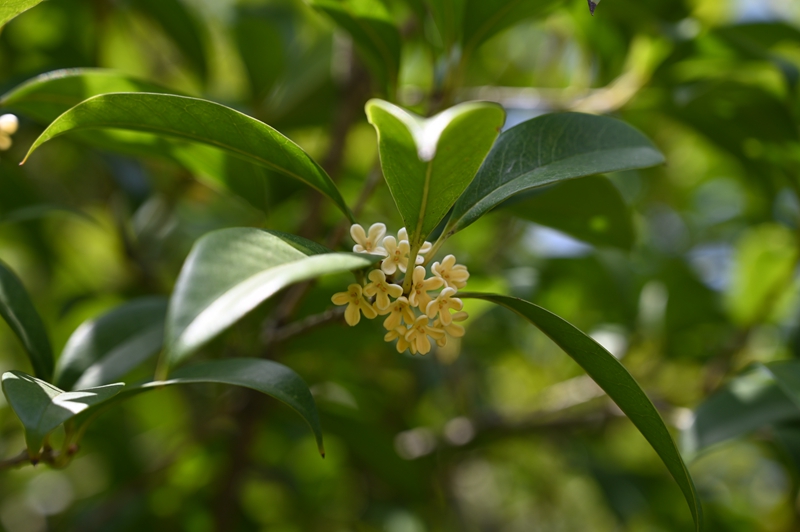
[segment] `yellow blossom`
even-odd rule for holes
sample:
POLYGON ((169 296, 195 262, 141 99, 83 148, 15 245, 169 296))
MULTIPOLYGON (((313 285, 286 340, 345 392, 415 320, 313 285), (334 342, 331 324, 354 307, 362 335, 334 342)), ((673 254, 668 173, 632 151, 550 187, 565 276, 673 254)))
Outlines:
POLYGON ((403 321, 408 325, 413 324, 416 318, 406 297, 402 296, 398 298, 386 308, 382 310, 377 310, 380 315, 390 314, 382 324, 388 330, 393 330, 400 326, 403 321))
POLYGON ((446 326, 451 324, 452 318, 449 310, 460 311, 463 307, 463 302, 458 298, 453 296, 458 292, 453 288, 447 287, 439 293, 435 300, 430 301, 426 307, 426 313, 429 319, 433 319, 438 315, 442 324, 446 326))
POLYGON ((426 272, 424 266, 416 266, 413 272, 411 291, 408 296, 409 303, 414 307, 418 307, 424 311, 432 300, 428 292, 430 290, 436 290, 442 286, 442 279, 435 277, 425 279, 426 272))
POLYGON ((388 236, 382 241, 388 257, 382 261, 381 266, 382 271, 388 275, 394 274, 398 269, 402 272, 406 272, 408 261, 408 257, 410 249, 408 241, 402 241, 398 242, 393 236, 388 236))
POLYGON ((376 296, 375 305, 377 310, 380 311, 389 307, 391 303, 389 296, 396 298, 402 296, 403 291, 401 286, 392 284, 386 282, 386 277, 383 271, 375 269, 371 271, 368 277, 371 282, 364 287, 363 291, 366 296, 371 297, 376 296))
POLYGON ((435 261, 431 267, 432 273, 437 277, 441 278, 446 286, 451 288, 460 289, 466 286, 469 275, 466 266, 456 264, 456 259, 452 254, 446 256, 441 263, 435 261))
POLYGON ((12 144, 11 136, 18 130, 18 120, 16 116, 12 114, 5 114, 0 117, 0 151, 4 151, 10 148, 12 144))
POLYGON ((366 253, 386 256, 387 253, 385 248, 381 245, 386 231, 386 227, 382 222, 371 225, 367 233, 361 225, 357 224, 353 224, 350 229, 350 233, 356 244, 352 250, 357 253, 366 253))
POLYGON ((407 349, 411 350, 412 354, 416 354, 416 348, 413 346, 406 340, 405 335, 407 332, 407 328, 403 326, 398 326, 388 331, 384 337, 385 342, 390 342, 397 339, 396 349, 400 353, 404 352, 407 349))
MULTIPOLYGON (((421 247, 416 258, 415 264, 422 264, 424 261, 424 257, 420 256, 427 253, 432 247, 432 242, 425 241, 421 247)), ((406 241, 410 243, 407 231, 405 227, 398 230, 398 241, 406 241)))
POLYGON ((432 346, 428 337, 432 337, 435 341, 444 337, 444 331, 440 328, 436 328, 431 326, 426 316, 419 316, 405 334, 405 338, 412 347, 419 353, 424 355, 430 352, 432 346))
POLYGON ((441 320, 439 319, 434 320, 433 327, 437 328, 441 328, 444 330, 447 336, 443 337, 437 340, 437 346, 442 347, 446 346, 448 336, 455 338, 460 338, 465 335, 465 331, 464 327, 455 323, 465 321, 468 317, 468 313, 461 311, 451 315, 452 320, 450 324, 446 326, 442 324, 441 320))
POLYGON ((351 326, 358 325, 362 312, 367 319, 372 319, 377 316, 377 312, 370 303, 363 296, 362 286, 356 283, 348 285, 348 291, 334 294, 331 299, 335 305, 347 305, 345 312, 345 320, 351 326))

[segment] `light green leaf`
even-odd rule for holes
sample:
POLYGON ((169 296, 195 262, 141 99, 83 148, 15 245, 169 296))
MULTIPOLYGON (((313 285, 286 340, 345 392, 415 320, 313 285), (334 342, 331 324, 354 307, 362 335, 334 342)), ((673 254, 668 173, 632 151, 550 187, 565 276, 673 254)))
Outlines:
POLYGON ((112 310, 101 317, 84 322, 70 337, 57 363, 54 381, 57 386, 64 389, 82 389, 109 383, 123 376, 159 351, 163 344, 167 300, 162 297, 146 297, 131 301, 112 310))
POLYGON ((687 456, 692 457, 711 446, 744 436, 762 427, 786 421, 800 419, 800 410, 793 400, 791 390, 797 390, 792 383, 792 371, 796 371, 796 364, 786 365, 780 364, 767 366, 757 365, 730 380, 724 387, 707 398, 695 409, 692 424, 682 432, 682 449, 687 456), (782 377, 776 382, 777 374, 782 377), (786 383, 782 388, 781 382, 786 383))
POLYGON ((366 108, 368 119, 378 132, 381 166, 394 200, 410 234, 411 247, 419 246, 444 217, 464 190, 468 187, 494 142, 505 119, 505 113, 499 105, 485 102, 469 102, 457 105, 429 119, 416 116, 388 102, 374 99, 368 102, 366 108))
POLYGON ((48 380, 52 377, 54 363, 50 341, 42 321, 21 281, 7 265, 0 260, 0 314, 20 340, 28 355, 35 374, 42 379, 48 380))
POLYGON ((401 52, 401 38, 398 30, 386 8, 380 0, 310 0, 310 4, 327 15, 351 36, 362 58, 381 86, 386 87, 389 95, 393 96, 397 83, 401 52))
POLYGON ((47 204, 35 204, 10 211, 0 216, 0 224, 15 223, 24 222, 32 220, 44 218, 55 213, 69 214, 77 217, 94 224, 100 224, 97 220, 88 214, 81 210, 66 206, 47 204))
POLYGON ((0 4, 0 28, 13 18, 39 4, 43 0, 3 0, 0 4))
POLYGON ((466 59, 483 42, 500 31, 528 18, 539 17, 548 13, 560 4, 563 0, 464 0, 465 5, 464 12, 463 41, 464 55, 466 59))
POLYGON ((193 384, 216 383, 246 387, 264 393, 281 401, 299 413, 308 424, 314 433, 320 454, 324 456, 322 433, 316 405, 307 385, 299 375, 289 368, 273 361, 251 358, 231 358, 227 359, 208 361, 180 368, 174 371, 168 380, 150 382, 127 387, 110 402, 91 409, 83 413, 77 421, 79 426, 91 421, 101 408, 105 408, 117 402, 145 392, 176 384, 193 384))
POLYGON ((278 291, 294 283, 328 274, 344 272, 365 268, 377 261, 378 257, 348 253, 334 253, 315 243, 290 234, 247 228, 233 228, 211 232, 197 241, 183 266, 170 301, 166 328, 167 359, 170 365, 175 365, 244 316, 278 291))
POLYGON ((38 456, 45 437, 55 428, 92 406, 106 401, 121 391, 125 384, 121 383, 71 392, 66 392, 46 382, 21 372, 13 371, 2 374, 2 388, 8 402, 23 424, 29 454, 33 457, 38 456))
POLYGON ((509 309, 526 319, 548 336, 583 368, 590 377, 599 385, 630 419, 660 457, 682 491, 691 511, 697 530, 702 530, 702 507, 692 479, 664 422, 653 404, 635 380, 620 362, 594 340, 563 319, 540 307, 524 300, 495 294, 460 293, 458 297, 484 299, 509 309))
POLYGON ((576 238, 595 245, 617 247, 628 250, 633 246, 635 235, 632 214, 619 191, 607 178, 599 176, 589 176, 552 185, 517 195, 500 206, 519 217, 539 224, 557 229, 576 238))
POLYGON ((560 113, 541 116, 525 122, 502 133, 469 187, 456 203, 446 228, 446 234, 452 234, 466 227, 490 210, 513 195, 542 186, 570 179, 608 172, 649 167, 663 163, 664 157, 643 134, 621 121, 611 118, 578 113, 560 113))
POLYGON ((332 180, 318 164, 296 144, 266 124, 235 110, 207 100, 171 95, 143 93, 117 93, 95 96, 70 109, 54 121, 33 144, 26 159, 40 146, 51 139, 71 131, 106 128, 139 131, 206 144, 223 150, 247 161, 295 178, 315 188, 332 200, 352 222, 352 215, 332 180))

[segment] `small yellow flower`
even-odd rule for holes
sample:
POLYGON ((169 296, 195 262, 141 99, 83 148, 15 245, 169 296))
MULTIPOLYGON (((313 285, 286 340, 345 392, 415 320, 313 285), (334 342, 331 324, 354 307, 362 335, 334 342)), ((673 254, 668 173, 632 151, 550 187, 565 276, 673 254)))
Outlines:
POLYGON ((432 273, 443 280, 444 284, 451 288, 460 289, 466 286, 469 275, 466 266, 456 264, 456 258, 452 254, 446 256, 441 263, 435 261, 431 267, 432 273))
POLYGON ((426 313, 429 319, 434 319, 438 314, 440 322, 445 326, 450 325, 452 321, 452 317, 450 313, 450 309, 457 311, 461 311, 463 307, 463 303, 460 298, 452 297, 458 292, 453 288, 447 287, 439 293, 435 300, 430 301, 426 307, 426 313))
POLYGON ((432 346, 428 337, 437 340, 444 337, 444 333, 443 329, 432 327, 429 322, 427 316, 419 316, 405 334, 405 338, 412 348, 412 354, 415 350, 424 355, 430 352, 432 346))
POLYGON ((356 243, 352 250, 357 253, 366 253, 386 256, 387 253, 385 248, 381 245, 386 231, 386 227, 382 222, 371 225, 367 233, 361 225, 357 224, 353 224, 350 229, 351 236, 356 243))
POLYGON ((408 257, 410 250, 409 244, 406 240, 398 242, 393 236, 386 236, 383 242, 383 245, 387 254, 387 258, 382 261, 381 266, 382 271, 388 275, 394 274, 398 269, 402 272, 406 272, 408 261, 408 257))
POLYGON ((389 296, 396 298, 402 296, 403 291, 401 286, 387 283, 384 272, 376 269, 371 271, 368 277, 371 282, 364 287, 363 291, 366 296, 371 297, 376 296, 375 305, 377 310, 380 311, 389 307, 391 303, 389 296))
POLYGON ((389 314, 382 325, 388 330, 393 330, 400 326, 403 321, 408 325, 412 325, 416 318, 406 297, 399 297, 385 309, 377 311, 381 315, 389 314))
POLYGON ((414 307, 418 307, 424 311, 432 300, 428 292, 430 290, 436 290, 442 286, 442 279, 437 277, 432 277, 426 280, 425 278, 426 272, 424 266, 416 266, 413 272, 411 291, 408 296, 409 303, 414 307))
POLYGON ((450 324, 446 326, 442 324, 441 320, 439 319, 434 320, 433 325, 434 328, 441 328, 444 330, 447 336, 440 339, 437 339, 437 346, 442 347, 446 346, 448 336, 455 338, 460 338, 465 335, 465 331, 464 327, 455 323, 465 321, 468 317, 468 313, 461 311, 451 315, 452 320, 450 324))
POLYGON ((370 303, 363 296, 363 291, 361 285, 353 283, 348 286, 348 291, 334 294, 331 299, 335 305, 347 305, 345 312, 345 320, 351 326, 358 325, 362 312, 367 319, 372 319, 377 316, 377 312, 370 303))
POLYGON ((416 354, 416 348, 414 347, 406 340, 405 335, 407 332, 407 328, 403 326, 399 326, 389 330, 384 337, 385 342, 390 342, 397 339, 396 349, 400 353, 404 352, 407 348, 411 350, 412 354, 416 354))
MULTIPOLYGON (((424 262, 424 258, 421 256, 427 253, 432 247, 432 242, 425 241, 422 246, 418 253, 415 264, 421 264, 424 262)), ((405 227, 400 229, 397 236, 398 241, 405 241, 409 242, 408 234, 405 227)))

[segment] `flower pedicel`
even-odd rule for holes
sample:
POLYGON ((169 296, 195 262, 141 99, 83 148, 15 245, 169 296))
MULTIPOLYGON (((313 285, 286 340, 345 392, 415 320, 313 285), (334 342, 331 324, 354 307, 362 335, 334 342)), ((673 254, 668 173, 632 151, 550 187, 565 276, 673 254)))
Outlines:
POLYGON ((334 294, 331 299, 335 305, 346 305, 345 320, 351 326, 358 325, 362 315, 369 320, 379 315, 386 316, 383 325, 387 332, 384 338, 387 342, 397 341, 396 346, 399 353, 408 350, 413 354, 427 354, 432 348, 431 339, 440 347, 446 346, 448 336, 458 338, 464 335, 464 328, 456 323, 466 320, 468 316, 462 309, 464 303, 456 296, 459 289, 465 288, 469 275, 466 266, 457 264, 454 255, 448 255, 440 262, 435 262, 431 267, 432 276, 427 277, 423 256, 433 248, 430 242, 425 242, 414 260, 413 267, 409 273, 410 247, 407 230, 403 227, 396 236, 386 236, 386 225, 378 222, 366 230, 358 224, 351 225, 350 233, 355 243, 354 252, 385 256, 378 267, 369 272, 367 285, 350 284, 347 291, 334 294), (402 284, 404 279, 394 280, 395 275, 412 275, 412 282, 408 293, 404 294, 402 284), (441 290, 432 296, 431 292, 441 290))

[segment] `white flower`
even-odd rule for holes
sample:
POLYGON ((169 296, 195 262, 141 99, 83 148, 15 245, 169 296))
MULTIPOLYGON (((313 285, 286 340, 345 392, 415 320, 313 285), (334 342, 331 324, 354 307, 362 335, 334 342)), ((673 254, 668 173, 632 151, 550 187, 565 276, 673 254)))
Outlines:
POLYGON ((378 314, 383 315, 390 314, 384 321, 383 326, 388 330, 392 330, 398 327, 403 321, 407 325, 413 324, 416 318, 406 297, 399 297, 385 309, 379 309, 378 314))
POLYGON ((353 224, 350 229, 350 233, 356 244, 352 250, 357 253, 366 253, 387 256, 386 249, 381 245, 386 231, 386 227, 382 222, 371 225, 367 233, 361 225, 357 224, 353 224))
POLYGON ((441 278, 445 285, 451 288, 460 289, 466 286, 469 275, 466 266, 456 264, 456 259, 452 254, 446 256, 441 263, 435 261, 431 267, 431 271, 436 277, 441 278))
POLYGON ((387 258, 382 261, 381 268, 384 273, 388 275, 394 274, 398 269, 402 272, 406 272, 408 261, 408 257, 410 249, 408 241, 402 241, 398 242, 393 236, 386 236, 383 242, 383 245, 387 254, 387 258))
POLYGON ((429 290, 436 290, 442 286, 442 280, 437 277, 433 277, 425 279, 426 272, 424 266, 416 266, 413 272, 412 283, 411 289, 408 296, 409 303, 414 307, 418 307, 424 312, 432 299, 428 293, 429 290))
POLYGON ((335 305, 347 305, 345 312, 345 320, 351 326, 358 325, 362 312, 367 319, 372 319, 377 316, 377 312, 373 307, 363 296, 363 290, 361 285, 353 283, 348 286, 348 291, 334 294, 331 299, 335 305))
POLYGON ((468 313, 461 311, 451 315, 452 321, 448 326, 443 325, 440 319, 434 320, 433 327, 437 328, 441 328, 444 330, 447 336, 443 337, 437 340, 437 345, 443 347, 446 345, 448 336, 455 338, 460 338, 465 335, 465 331, 464 327, 455 323, 465 321, 468 317, 468 313))
MULTIPOLYGON (((420 256, 427 253, 432 247, 432 242, 425 241, 419 251, 414 264, 422 264, 424 261, 424 257, 420 256)), ((404 227, 398 231, 398 241, 404 241, 409 242, 408 234, 406 228, 404 227)))
POLYGON ((412 354, 415 350, 424 355, 430 352, 432 346, 428 337, 429 336, 436 340, 444 337, 444 333, 443 329, 432 327, 429 323, 427 316, 419 316, 405 334, 405 338, 412 348, 412 354))
POLYGON ((389 307, 391 303, 389 296, 396 298, 402 296, 403 291, 401 286, 387 283, 384 272, 376 269, 369 273, 368 277, 371 282, 364 287, 363 291, 366 296, 371 297, 376 296, 375 304, 376 310, 380 311, 389 307))
POLYGON ((446 326, 451 324, 452 318, 449 310, 461 311, 463 307, 463 303, 460 298, 452 297, 457 293, 454 288, 447 287, 439 293, 435 300, 430 301, 426 307, 427 318, 434 319, 437 315, 442 324, 446 326))
POLYGON ((12 114, 5 114, 0 117, 0 151, 8 150, 12 144, 11 136, 18 130, 18 120, 16 116, 12 114))

